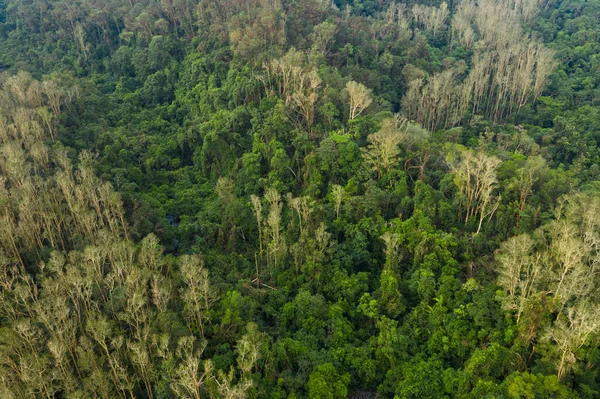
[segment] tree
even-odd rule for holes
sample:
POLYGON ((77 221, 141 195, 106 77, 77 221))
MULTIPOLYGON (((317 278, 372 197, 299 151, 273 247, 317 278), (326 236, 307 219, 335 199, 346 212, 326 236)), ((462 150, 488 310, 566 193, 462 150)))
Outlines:
POLYGON ((332 189, 332 193, 331 193, 335 208, 336 215, 336 219, 339 216, 343 202, 346 196, 346 192, 345 192, 344 188, 339 185, 334 185, 332 189))
POLYGON ((217 299, 216 295, 210 284, 208 272, 203 266, 203 259, 199 256, 183 256, 181 259, 181 275, 185 285, 182 289, 182 297, 185 301, 184 314, 188 321, 188 325, 192 331, 199 331, 201 336, 204 337, 206 323, 210 321, 210 312, 211 306, 217 299))
POLYGON ((456 154, 450 153, 447 157, 447 161, 455 178, 455 182, 460 191, 465 197, 465 224, 474 216, 479 216, 479 221, 477 230, 475 234, 479 233, 481 229, 483 221, 487 218, 491 219, 500 203, 500 198, 493 195, 497 184, 496 170, 501 162, 498 158, 488 155, 481 151, 476 152, 462 147, 455 147, 456 154))
MULTIPOLYGON (((555 67, 554 52, 524 33, 521 25, 522 13, 532 2, 521 2, 517 5, 504 1, 484 1, 479 3, 469 0, 459 2, 451 22, 453 41, 469 49, 474 48, 471 67, 465 79, 459 78, 465 75, 465 65, 457 62, 449 65, 442 71, 427 77, 414 78, 407 81, 408 90, 402 102, 404 110, 409 118, 416 120, 431 131, 455 125, 463 119, 470 107, 472 115, 481 113, 495 122, 516 114, 529 102, 538 100, 545 86, 548 78, 555 67)), ((436 34, 448 16, 447 6, 443 2, 440 8, 416 5, 412 9, 416 24, 436 34)))
POLYGON ((281 53, 286 39, 285 31, 286 15, 280 0, 254 0, 247 2, 246 7, 242 4, 238 5, 239 9, 237 14, 232 16, 229 21, 229 40, 235 54, 243 59, 256 62, 259 58, 260 52, 264 52, 281 53), (239 12, 245 9, 246 12, 239 12))
POLYGON ((256 219, 257 223, 259 238, 259 255, 262 259, 263 249, 262 226, 262 205, 259 197, 255 195, 251 195, 251 201, 256 219))
POLYGON ((517 312, 516 321, 518 324, 529 299, 536 293, 539 288, 539 279, 543 278, 542 260, 540 254, 534 255, 533 251, 535 243, 526 233, 519 236, 511 238, 502 244, 496 256, 499 269, 498 283, 503 287, 507 295, 506 301, 503 305, 506 309, 517 312))
POLYGON ((238 342, 236 347, 238 371, 239 375, 235 384, 233 382, 236 377, 236 370, 233 366, 228 373, 218 370, 217 374, 210 375, 216 386, 216 392, 213 393, 212 397, 226 399, 245 399, 249 390, 253 385, 252 372, 261 356, 260 348, 263 340, 263 334, 258 330, 258 326, 253 323, 248 323, 247 328, 247 332, 238 342))
MULTIPOLYGON (((213 371, 211 362, 203 362, 202 355, 206 347, 206 342, 196 343, 196 339, 192 336, 185 336, 180 338, 177 344, 176 355, 178 362, 178 366, 171 384, 173 391, 179 396, 183 398, 196 399, 202 399, 202 390, 206 389, 206 383, 213 371)), ((172 356, 168 348, 168 335, 162 338, 162 356, 166 359, 172 356)))
POLYGON ((321 53, 325 57, 327 56, 330 50, 330 46, 339 28, 333 22, 325 21, 320 24, 314 27, 312 35, 313 44, 313 48, 321 53))
POLYGON ((268 95, 276 90, 289 108, 294 112, 300 116, 307 129, 311 130, 314 120, 316 103, 319 95, 318 91, 322 83, 322 81, 316 69, 307 64, 306 59, 306 55, 298 51, 292 47, 283 57, 263 63, 263 67, 265 74, 258 77, 262 82, 268 95))
POLYGON ((446 2, 442 2, 439 8, 437 7, 431 7, 424 5, 417 4, 413 6, 411 10, 417 24, 430 31, 431 31, 435 37, 444 26, 449 15, 448 6, 446 2))
POLYGON ((348 394, 348 386, 350 382, 350 376, 347 374, 340 375, 334 365, 330 363, 326 363, 316 367, 310 375, 307 387, 308 389, 309 398, 314 399, 339 399, 346 398, 348 394))
POLYGON ((588 302, 584 299, 578 301, 576 305, 569 307, 563 317, 559 317, 557 320, 546 332, 545 339, 555 343, 556 345, 555 349, 559 356, 557 360, 557 376, 559 380, 563 380, 567 374, 573 367, 577 359, 577 350, 589 343, 592 336, 600 331, 600 306, 588 302))
MULTIPOLYGON (((537 242, 526 235, 512 238, 502 245, 496 258, 499 268, 498 282, 505 290, 507 297, 506 308, 517 312, 517 324, 521 321, 524 310, 532 303, 532 299, 537 299, 546 306, 530 306, 537 311, 554 312, 556 318, 546 327, 542 341, 553 343, 552 350, 556 355, 557 377, 563 381, 576 362, 577 357, 586 354, 577 352, 590 343, 590 339, 600 328, 600 308, 589 299, 596 286, 594 278, 597 268, 597 256, 596 244, 599 240, 597 216, 600 206, 600 199, 582 194, 562 198, 556 211, 557 219, 539 229, 537 242), (544 298, 551 297, 550 302, 544 298)), ((534 342, 539 325, 533 324, 526 327, 526 342, 534 342)), ((536 318, 544 317, 543 313, 536 318)))
POLYGON ((372 91, 362 84, 354 81, 349 81, 346 85, 346 90, 350 99, 349 110, 349 120, 352 120, 359 116, 364 110, 370 106, 373 101, 372 96, 372 91))
POLYGON ((398 164, 400 151, 399 145, 406 139, 407 121, 397 117, 382 121, 382 125, 379 131, 368 136, 367 139, 370 143, 366 149, 363 149, 363 157, 365 160, 380 177, 385 173, 389 173, 392 168, 398 164))
POLYGON ((514 185, 518 192, 519 199, 518 201, 517 228, 519 225, 521 215, 524 211, 529 197, 533 194, 533 189, 534 185, 547 170, 547 166, 545 160, 540 156, 532 156, 527 159, 524 166, 517 171, 514 185))
POLYGON ((512 374, 507 380, 507 391, 511 399, 540 399, 544 398, 561 399, 565 399, 573 397, 573 393, 568 390, 565 386, 561 385, 556 376, 545 376, 541 374, 531 374, 526 372, 522 373, 518 372, 512 374))
POLYGON ((399 253, 399 244, 397 235, 386 232, 381 238, 385 244, 385 249, 386 261, 380 279, 380 286, 376 293, 376 298, 381 307, 384 314, 395 320, 405 309, 404 300, 400 292, 399 253))
POLYGON ((322 83, 322 81, 316 70, 312 70, 309 72, 301 76, 299 84, 300 89, 296 91, 292 94, 292 103, 295 107, 298 113, 300 113, 309 131, 314 122, 315 112, 315 107, 318 96, 318 90, 322 83))

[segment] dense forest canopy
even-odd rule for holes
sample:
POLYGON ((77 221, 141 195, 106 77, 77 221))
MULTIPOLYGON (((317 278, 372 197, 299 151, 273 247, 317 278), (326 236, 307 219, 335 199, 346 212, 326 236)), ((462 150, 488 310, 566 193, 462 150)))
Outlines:
POLYGON ((600 277, 600 0, 405 0, 0 0, 0 398, 378 398, 600 398, 600 277))

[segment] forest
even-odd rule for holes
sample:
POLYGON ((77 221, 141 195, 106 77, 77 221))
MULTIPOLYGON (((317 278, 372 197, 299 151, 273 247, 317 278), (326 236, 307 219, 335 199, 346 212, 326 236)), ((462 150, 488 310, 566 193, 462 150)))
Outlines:
POLYGON ((245 399, 263 398, 358 399, 599 399, 600 393, 600 0, 96 0, 0 0, 0 398, 245 399))

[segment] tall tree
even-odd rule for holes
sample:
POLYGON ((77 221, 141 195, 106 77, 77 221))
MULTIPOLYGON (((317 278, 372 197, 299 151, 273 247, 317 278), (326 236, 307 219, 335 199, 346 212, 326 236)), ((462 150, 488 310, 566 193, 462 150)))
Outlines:
POLYGON ((447 157, 447 161, 455 178, 455 182, 460 191, 464 195, 465 221, 467 224, 472 217, 478 217, 478 227, 475 234, 479 233, 481 229, 483 221, 487 218, 491 219, 499 204, 500 198, 494 194, 497 184, 496 170, 501 162, 498 158, 488 155, 482 151, 474 151, 457 145, 447 157))
POLYGON ((372 101, 372 91, 362 84, 354 81, 349 81, 346 85, 346 90, 348 94, 350 102, 349 107, 349 119, 352 120, 359 116, 367 108, 371 105, 372 101))

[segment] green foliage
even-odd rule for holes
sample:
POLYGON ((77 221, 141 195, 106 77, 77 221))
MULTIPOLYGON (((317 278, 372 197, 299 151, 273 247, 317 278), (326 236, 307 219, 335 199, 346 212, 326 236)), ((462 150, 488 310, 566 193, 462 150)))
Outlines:
POLYGON ((0 0, 0 397, 31 398, 127 397, 146 398, 335 398, 379 396, 389 398, 596 398, 600 391, 597 342, 600 327, 597 264, 600 176, 600 37, 598 1, 442 1, 198 0, 80 1, 0 0), (535 61, 540 53, 550 56, 544 64, 535 61))
POLYGON ((560 384, 556 376, 546 376, 538 374, 520 373, 513 373, 506 381, 508 394, 510 398, 519 399, 555 398, 557 399, 564 398, 572 398, 576 396, 565 387, 560 384))
POLYGON ((332 363, 328 363, 317 366, 310 375, 308 383, 308 396, 312 399, 339 399, 346 398, 348 394, 348 390, 347 387, 350 382, 350 377, 348 374, 340 375, 332 363))

